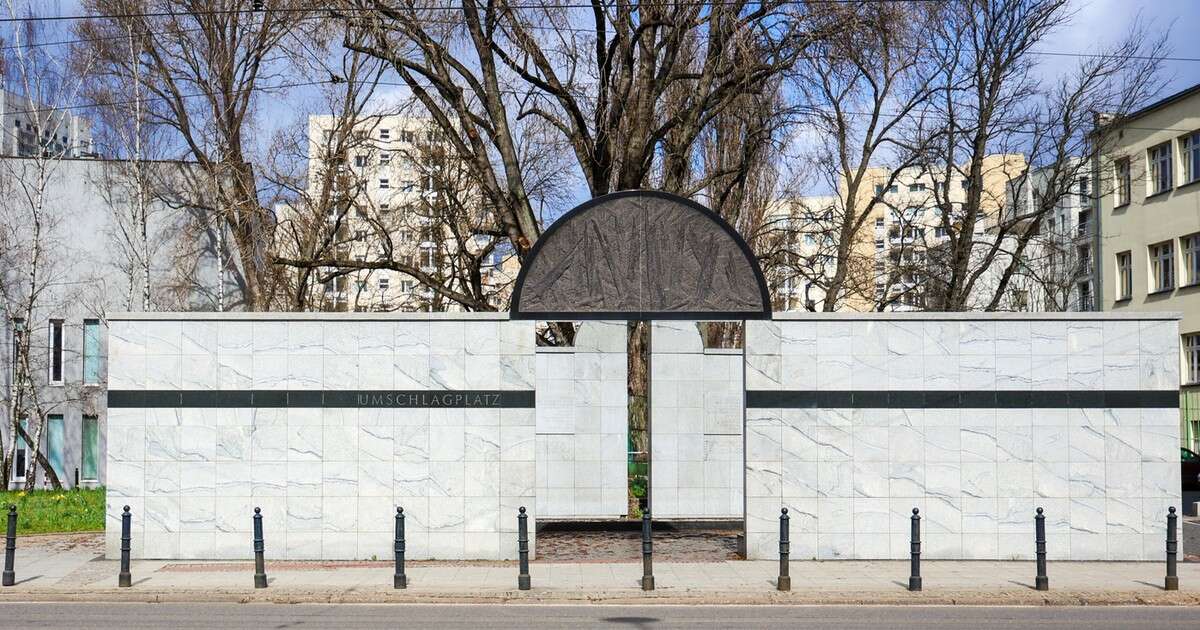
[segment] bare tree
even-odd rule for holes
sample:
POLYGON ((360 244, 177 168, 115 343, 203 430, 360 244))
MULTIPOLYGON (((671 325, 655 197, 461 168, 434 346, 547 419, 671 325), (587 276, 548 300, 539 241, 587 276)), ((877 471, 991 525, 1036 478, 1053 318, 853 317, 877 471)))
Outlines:
POLYGON ((883 192, 894 186, 900 174, 914 163, 916 154, 906 143, 905 132, 931 99, 936 64, 926 43, 941 14, 940 6, 930 3, 821 4, 813 9, 814 17, 833 34, 809 47, 791 74, 803 105, 801 127, 818 140, 807 156, 810 177, 814 173, 824 186, 837 192, 823 208, 806 208, 799 222, 784 214, 775 229, 798 231, 815 245, 802 253, 793 248, 784 250, 791 272, 820 290, 823 311, 839 310, 851 302, 861 307, 873 304, 875 280, 882 280, 875 264, 876 252, 865 232, 870 217, 890 208, 883 192), (880 178, 878 166, 889 166, 887 174, 880 178))
POLYGON ((72 145, 74 133, 67 108, 75 106, 82 81, 90 65, 85 63, 69 68, 65 60, 50 55, 39 45, 40 33, 36 15, 25 13, 10 0, 7 5, 8 18, 15 24, 5 64, 10 91, 22 93, 24 109, 13 110, 27 119, 17 138, 22 158, 0 160, 0 181, 5 189, 0 207, 0 227, 7 245, 2 266, 8 276, 3 285, 3 310, 14 329, 13 373, 7 396, 8 429, 0 478, 6 488, 19 436, 34 454, 26 480, 27 488, 35 487, 41 470, 54 488, 62 487, 58 475, 40 451, 49 413, 80 394, 65 387, 56 396, 48 396, 44 389, 53 368, 41 358, 50 356, 50 340, 45 346, 36 341, 32 328, 77 299, 78 284, 66 281, 71 260, 51 253, 66 250, 60 226, 69 218, 67 210, 49 202, 47 192, 63 160, 82 148, 72 145))
POLYGON ((77 31, 88 41, 99 61, 102 76, 135 81, 146 98, 162 105, 144 109, 147 122, 171 129, 186 151, 208 175, 207 187, 216 192, 212 205, 225 226, 215 234, 220 238, 229 233, 238 259, 236 265, 221 263, 221 269, 234 277, 247 308, 258 311, 268 305, 273 287, 273 270, 265 257, 274 220, 259 202, 257 178, 250 160, 254 109, 262 95, 277 89, 282 71, 282 45, 306 18, 303 2, 274 2, 270 11, 254 11, 241 0, 85 0, 84 7, 94 17, 79 24, 77 31))
POLYGON ((929 207, 947 238, 929 250, 925 306, 936 310, 997 309, 1003 300, 1011 276, 1019 270, 1030 240, 1039 232, 1043 221, 1065 195, 1075 194, 1078 179, 1087 175, 1096 152, 1095 117, 1100 112, 1121 116, 1159 90, 1161 58, 1166 44, 1162 35, 1150 37, 1145 26, 1137 22, 1120 42, 1081 58, 1077 67, 1058 81, 1047 82, 1040 74, 1038 46, 1074 17, 1067 0, 962 0, 948 5, 934 40, 940 69, 934 110, 920 122, 920 168, 935 181, 929 207), (1046 178, 1037 202, 1022 212, 1002 216, 1006 202, 1002 197, 1009 180, 1029 177, 1033 166, 1046 178), (979 282, 999 261, 1005 269, 986 295, 979 295, 979 282), (965 181, 965 200, 958 202, 951 193, 957 182, 965 181), (1002 157, 1028 155, 1027 160, 1002 157))

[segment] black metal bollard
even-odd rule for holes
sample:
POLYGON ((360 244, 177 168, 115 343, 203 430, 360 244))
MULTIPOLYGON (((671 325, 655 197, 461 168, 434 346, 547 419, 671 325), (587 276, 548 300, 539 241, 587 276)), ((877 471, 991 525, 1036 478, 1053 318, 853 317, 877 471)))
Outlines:
POLYGON ((1035 525, 1036 563, 1037 573, 1035 579, 1035 589, 1041 591, 1048 591, 1049 587, 1046 562, 1046 547, 1045 518, 1042 507, 1036 508, 1035 525))
POLYGON ((2 586, 11 586, 15 584, 15 574, 14 570, 16 543, 17 509, 16 505, 10 505, 8 513, 7 524, 4 568, 2 576, 2 586))
POLYGON ((652 524, 650 510, 643 512, 642 526, 643 576, 641 582, 642 590, 649 591, 655 588, 654 582, 652 560, 652 524))
POLYGON ((131 587, 130 559, 131 541, 131 517, 130 508, 127 504, 123 509, 122 520, 120 560, 120 569, 118 579, 118 587, 131 587))
POLYGON ((254 583, 254 588, 265 588, 268 586, 267 579, 265 572, 263 528, 261 509, 255 506, 253 519, 254 547, 255 566, 254 583))
POLYGON ((1179 589, 1179 581, 1177 573, 1177 562, 1178 542, 1176 533, 1177 519, 1176 508, 1171 506, 1167 518, 1166 561, 1166 574, 1164 588, 1166 590, 1174 591, 1179 589))
POLYGON ((529 571, 529 564, 528 529, 526 507, 519 507, 518 522, 518 542, 519 564, 518 586, 519 590, 530 590, 531 586, 531 579, 529 571))
POLYGON ((777 590, 782 591, 790 591, 791 583, 789 571, 790 542, 789 531, 790 518, 786 507, 781 509, 780 523, 779 552, 779 575, 777 583, 777 590))
POLYGON ((406 550, 405 531, 405 518, 402 507, 397 507, 395 519, 395 531, 394 550, 395 558, 394 589, 406 589, 407 585, 407 580, 405 572, 405 554, 406 550))
POLYGON ((908 590, 913 591, 922 591, 922 578, 920 572, 920 560, 921 550, 919 509, 915 507, 912 509, 910 546, 911 558, 911 567, 908 590))

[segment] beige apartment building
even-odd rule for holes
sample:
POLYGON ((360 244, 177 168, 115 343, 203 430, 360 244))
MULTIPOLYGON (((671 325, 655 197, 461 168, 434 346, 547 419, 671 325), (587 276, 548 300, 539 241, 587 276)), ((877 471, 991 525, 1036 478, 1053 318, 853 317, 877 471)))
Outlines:
POLYGON ((1180 324, 1182 437, 1194 451, 1200 446, 1200 83, 1161 100, 1110 124, 1105 142, 1094 164, 1095 179, 1102 184, 1098 199, 1100 234, 1097 259, 1100 270, 1100 293, 1103 310, 1177 311, 1184 313, 1180 324))
MULTIPOLYGON (((889 311, 924 311, 924 273, 931 271, 928 253, 948 240, 938 205, 942 199, 961 206, 966 200, 969 183, 961 168, 938 171, 916 167, 903 169, 893 177, 893 170, 885 167, 871 167, 867 171, 854 208, 869 208, 868 218, 856 233, 851 249, 848 292, 839 303, 837 311, 875 311, 881 303, 889 311)), ((833 246, 828 237, 836 238, 837 230, 847 213, 848 186, 842 181, 835 196, 803 197, 793 203, 782 203, 776 206, 791 213, 793 226, 805 241, 797 251, 814 258, 807 266, 812 274, 832 275, 836 267, 827 250, 833 246)), ((981 203, 984 217, 974 227, 981 239, 994 226, 1008 203, 1009 182, 1025 171, 1027 164, 1025 157, 1019 154, 988 155, 983 162, 981 203)), ((816 301, 816 310, 821 310, 823 295, 819 290, 791 286, 775 288, 777 292, 785 288, 788 292, 803 291, 816 301)), ((794 300, 788 303, 789 307, 798 303, 794 300)))
MULTIPOLYGON (((342 120, 329 114, 309 117, 308 191, 303 203, 281 205, 276 213, 288 221, 337 223, 336 258, 363 262, 389 255, 464 292, 464 288, 453 286, 461 262, 456 255, 464 251, 485 252, 486 238, 473 235, 472 225, 487 222, 486 211, 464 174, 447 163, 434 126, 428 119, 398 115, 368 116, 359 121, 343 144, 333 134, 342 120), (329 198, 349 198, 353 210, 345 213, 343 204, 329 202, 329 198)), ((413 276, 387 269, 367 269, 336 277, 320 288, 312 303, 327 311, 410 311, 461 310, 459 304, 439 296, 413 276)), ((482 261, 482 282, 493 306, 504 305, 518 270, 516 259, 499 247, 482 261)), ((317 234, 322 228, 310 225, 304 227, 317 234)))

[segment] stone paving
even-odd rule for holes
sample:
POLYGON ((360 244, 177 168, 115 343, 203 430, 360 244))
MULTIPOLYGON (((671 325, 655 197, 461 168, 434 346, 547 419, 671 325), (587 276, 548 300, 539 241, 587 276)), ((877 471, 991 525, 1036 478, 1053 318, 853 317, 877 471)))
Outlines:
POLYGON ((408 565, 409 588, 400 592, 391 588, 393 566, 385 562, 268 562, 269 589, 252 589, 252 563, 239 561, 210 562, 136 561, 132 564, 133 588, 117 589, 118 562, 99 555, 100 542, 83 537, 72 540, 21 538, 18 543, 17 586, 0 589, 0 600, 361 602, 410 601, 539 601, 767 603, 1068 604, 1200 604, 1200 562, 1180 563, 1180 592, 1162 591, 1164 565, 1150 562, 1052 562, 1049 567, 1051 592, 1033 591, 1033 562, 965 561, 928 561, 923 564, 924 592, 907 592, 908 562, 899 561, 799 561, 791 563, 792 591, 783 594, 774 589, 779 563, 766 561, 654 562, 657 590, 644 593, 639 586, 642 569, 640 562, 541 561, 531 564, 532 591, 516 590, 517 566, 512 562, 419 562, 408 565))
MULTIPOLYGON (((537 533, 537 562, 639 562, 641 558, 641 530, 564 531, 548 528, 537 533)), ((737 529, 697 528, 677 529, 656 524, 653 538, 655 558, 662 562, 686 563, 737 560, 737 529)))

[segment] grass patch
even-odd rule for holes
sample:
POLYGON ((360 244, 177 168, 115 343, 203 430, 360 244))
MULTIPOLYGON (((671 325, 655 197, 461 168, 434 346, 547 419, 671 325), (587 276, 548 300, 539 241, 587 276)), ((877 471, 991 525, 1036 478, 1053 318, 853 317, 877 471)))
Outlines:
MULTIPOLYGON (((105 489, 99 488, 62 491, 43 490, 10 492, 0 492, 1 523, 6 523, 8 506, 15 504, 18 509, 18 535, 104 530, 105 521, 105 489)), ((0 530, 7 526, 0 523, 0 530)))

